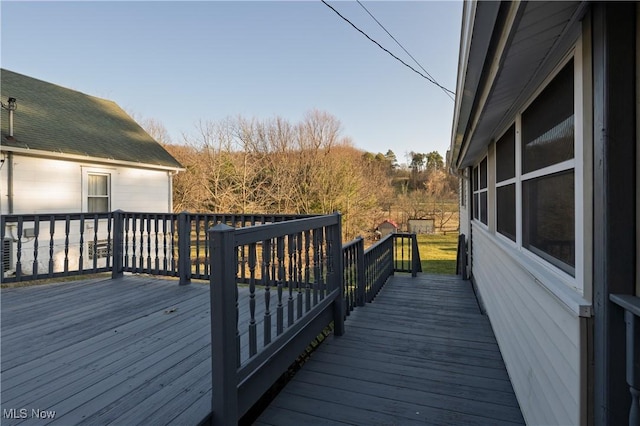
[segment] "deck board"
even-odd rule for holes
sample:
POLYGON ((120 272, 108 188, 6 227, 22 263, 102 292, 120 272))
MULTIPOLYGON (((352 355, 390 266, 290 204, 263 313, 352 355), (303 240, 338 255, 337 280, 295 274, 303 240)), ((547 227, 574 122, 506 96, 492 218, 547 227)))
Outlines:
POLYGON ((315 419, 314 424, 331 424, 337 422, 356 424, 461 424, 469 425, 502 424, 524 424, 522 416, 487 317, 481 314, 469 283, 454 277, 421 274, 416 278, 400 275, 394 276, 384 287, 373 303, 353 311, 347 320, 345 334, 340 337, 330 337, 314 352, 309 360, 257 420, 260 425, 289 425, 291 419, 315 419))

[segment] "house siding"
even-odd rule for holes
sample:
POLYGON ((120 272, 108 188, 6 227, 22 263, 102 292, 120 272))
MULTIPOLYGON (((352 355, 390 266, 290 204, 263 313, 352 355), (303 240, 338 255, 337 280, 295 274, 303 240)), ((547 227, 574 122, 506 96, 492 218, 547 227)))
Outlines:
POLYGON ((580 381, 580 349, 586 343, 580 341, 580 319, 576 313, 572 312, 557 299, 502 247, 500 242, 480 226, 472 222, 473 242, 472 248, 473 270, 473 279, 490 319, 518 400, 527 424, 579 424, 581 404, 580 381))
MULTIPOLYGON (((149 212, 170 212, 171 191, 167 171, 139 169, 121 166, 104 166, 91 163, 83 163, 18 155, 13 155, 13 214, 68 213, 83 212, 83 191, 82 187, 83 169, 92 170, 104 170, 111 174, 111 210, 121 209, 126 211, 149 212)), ((2 214, 9 214, 8 173, 9 168, 6 163, 2 169, 0 190, 2 197, 2 203, 0 207, 2 214)))

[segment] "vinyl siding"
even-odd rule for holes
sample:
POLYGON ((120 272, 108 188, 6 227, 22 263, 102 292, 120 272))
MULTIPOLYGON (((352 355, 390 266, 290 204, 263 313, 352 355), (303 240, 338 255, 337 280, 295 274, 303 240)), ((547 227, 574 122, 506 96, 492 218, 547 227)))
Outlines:
POLYGON ((127 207, 116 207, 126 211, 141 212, 171 212, 172 208, 169 197, 170 195, 169 180, 166 171, 147 170, 127 168, 119 168, 117 177, 118 183, 117 191, 114 194, 114 205, 127 207))
MULTIPOLYGON (((75 213, 83 211, 83 175, 85 170, 101 170, 111 174, 111 210, 121 209, 125 211, 144 212, 171 212, 169 179, 166 171, 141 169, 117 166, 103 166, 87 163, 14 155, 13 165, 14 197, 14 214, 63 213, 75 213)), ((7 182, 8 164, 2 167, 2 183, 0 187, 2 198, 1 213, 8 214, 8 193, 7 182)))
POLYGON ((473 263, 473 277, 492 325, 525 420, 529 424, 568 425, 580 424, 580 318, 566 307, 547 290, 511 255, 485 230, 472 223, 473 241, 472 253, 473 263))

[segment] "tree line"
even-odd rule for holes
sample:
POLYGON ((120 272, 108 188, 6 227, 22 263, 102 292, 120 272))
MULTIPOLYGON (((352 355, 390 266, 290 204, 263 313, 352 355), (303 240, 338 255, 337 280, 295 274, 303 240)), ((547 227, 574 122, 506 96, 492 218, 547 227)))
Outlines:
POLYGON ((280 117, 259 120, 240 117, 230 117, 217 121, 199 121, 192 132, 182 135, 181 143, 173 143, 163 125, 152 119, 139 120, 147 132, 162 144, 187 170, 174 176, 174 211, 248 213, 281 214, 324 214, 340 211, 343 216, 343 232, 345 240, 371 233, 378 223, 388 217, 392 210, 405 212, 405 216, 427 215, 433 208, 423 204, 418 209, 411 199, 413 195, 423 201, 424 195, 441 198, 455 197, 452 186, 439 154, 435 155, 410 153, 416 159, 407 165, 399 165, 395 155, 390 149, 386 154, 366 152, 355 147, 349 138, 343 136, 340 120, 325 112, 313 110, 306 113, 300 121, 295 123, 280 117))

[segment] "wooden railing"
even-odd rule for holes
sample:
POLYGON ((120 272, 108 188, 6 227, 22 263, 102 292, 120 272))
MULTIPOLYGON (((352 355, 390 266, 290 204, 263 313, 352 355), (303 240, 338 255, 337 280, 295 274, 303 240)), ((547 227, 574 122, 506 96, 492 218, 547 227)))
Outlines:
POLYGON ((342 335, 344 316, 340 214, 321 217, 293 220, 282 223, 236 229, 220 223, 210 231, 211 268, 218 273, 211 275, 212 383, 213 387, 212 418, 214 424, 235 424, 272 385, 314 339, 333 321, 335 335, 342 335), (248 251, 249 297, 239 298, 239 252, 243 247, 248 251), (241 312, 248 312, 248 321, 240 321, 241 312), (261 315, 256 314, 259 306, 261 315))
POLYGON ((168 213, 139 213, 117 211, 106 213, 43 214, 33 215, 3 215, 0 219, 0 239, 2 243, 0 274, 3 283, 7 283, 111 271, 115 278, 124 272, 139 273, 179 277, 181 284, 188 284, 191 279, 209 279, 208 229, 221 222, 234 227, 254 226, 259 224, 274 223, 311 216, 307 215, 263 215, 168 213))
POLYGON ((615 294, 611 294, 610 299, 613 303, 624 309, 624 315, 626 326, 626 379, 631 397, 631 405, 629 413, 629 426, 640 426, 640 297, 629 295, 615 294))
POLYGON ((415 275, 420 268, 416 236, 409 234, 391 234, 364 251, 364 240, 360 237, 342 246, 341 241, 341 219, 339 214, 301 219, 236 229, 221 223, 209 231, 209 252, 211 256, 211 269, 218 272, 210 276, 212 351, 212 423, 216 425, 235 425, 321 332, 332 324, 334 335, 343 335, 345 318, 354 308, 372 300, 394 270, 394 265, 415 275))
POLYGON ((213 418, 214 424, 235 424, 322 331, 332 326, 335 336, 343 335, 345 318, 356 307, 372 301, 393 272, 410 272, 415 276, 421 269, 416 236, 411 234, 390 234, 366 250, 361 237, 343 245, 341 239, 341 217, 339 213, 323 216, 188 214, 135 213, 118 211, 112 213, 88 214, 15 215, 2 216, 0 226, 2 239, 7 241, 7 247, 3 247, 3 282, 15 282, 41 278, 111 271, 114 279, 126 272, 180 277, 180 284, 188 284, 192 278, 209 279, 211 300, 213 418))
POLYGON ((112 239, 114 234, 112 213, 85 213, 83 214, 45 214, 23 215, 1 215, 0 220, 0 240, 2 244, 2 252, 0 268, 0 277, 3 282, 13 282, 112 271, 112 239))

